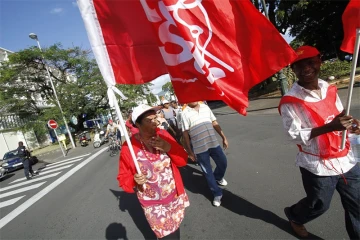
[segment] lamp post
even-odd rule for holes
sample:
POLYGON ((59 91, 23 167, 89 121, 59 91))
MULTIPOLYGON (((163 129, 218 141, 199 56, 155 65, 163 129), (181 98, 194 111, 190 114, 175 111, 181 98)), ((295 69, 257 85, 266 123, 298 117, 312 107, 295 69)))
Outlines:
MULTIPOLYGON (((67 131, 73 148, 75 148, 76 147, 70 131, 65 117, 60 103, 58 99, 58 98, 53 82, 48 68, 46 64, 44 63, 45 68, 47 72, 49 80, 50 80, 51 85, 56 101, 59 108, 65 124, 66 128, 67 131)), ((30 32, 29 37, 32 39, 37 41, 38 47, 42 53, 42 47, 41 49, 40 43, 36 34, 30 32)), ((43 61, 44 59, 42 55, 43 61)))

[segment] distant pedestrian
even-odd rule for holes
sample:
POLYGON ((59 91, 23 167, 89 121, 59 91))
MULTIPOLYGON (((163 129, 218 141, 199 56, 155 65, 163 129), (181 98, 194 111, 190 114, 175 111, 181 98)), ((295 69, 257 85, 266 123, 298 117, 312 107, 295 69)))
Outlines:
POLYGON ((170 102, 172 109, 173 107, 173 109, 175 113, 175 117, 177 117, 179 112, 180 110, 181 112, 181 108, 178 104, 177 101, 173 100, 170 102))
POLYGON ((222 189, 217 185, 226 186, 227 182, 224 177, 227 166, 227 159, 216 138, 215 131, 220 135, 223 141, 224 150, 228 148, 228 142, 222 130, 210 108, 206 105, 198 102, 190 102, 182 113, 182 127, 185 145, 187 151, 191 160, 195 162, 196 160, 200 165, 209 186, 214 196, 213 205, 217 207, 221 205, 222 189), (216 167, 213 173, 210 161, 210 157, 214 160, 216 167))
POLYGON ((131 142, 142 174, 137 174, 134 163, 131 156, 127 141, 124 145, 120 157, 120 162, 118 178, 120 187, 126 192, 133 193, 135 190, 140 203, 144 211, 147 220, 151 228, 159 239, 180 239, 180 225, 184 217, 185 212, 185 208, 189 206, 189 200, 184 188, 180 173, 178 167, 186 166, 187 154, 183 148, 164 130, 157 128, 158 122, 156 118, 156 109, 146 105, 140 105, 132 112, 132 120, 137 128, 139 129, 139 133, 132 135, 131 142))
POLYGON ((108 120, 108 122, 107 129, 105 134, 105 138, 109 135, 111 136, 109 137, 115 136, 116 138, 115 134, 116 135, 118 128, 117 124, 113 122, 113 120, 112 119, 108 120))
POLYGON ((32 168, 32 164, 30 161, 30 153, 23 144, 22 140, 18 142, 17 154, 21 159, 23 164, 25 177, 29 180, 34 176, 36 175, 33 170, 32 168))
POLYGON ((169 124, 172 129, 174 130, 174 134, 172 134, 173 138, 175 138, 180 144, 180 137, 181 137, 178 124, 176 117, 176 113, 175 109, 171 106, 169 101, 165 100, 163 100, 163 108, 161 111, 163 115, 163 116, 169 124))
POLYGON ((344 149, 340 149, 342 135, 341 131, 346 129, 353 133, 360 134, 359 121, 351 116, 346 116, 340 99, 337 93, 337 88, 318 78, 321 64, 320 53, 315 47, 303 46, 296 50, 298 57, 292 64, 292 69, 299 79, 281 100, 279 107, 284 127, 292 142, 298 145, 299 151, 296 158, 296 165, 300 167, 303 185, 307 196, 290 207, 284 209, 286 215, 290 222, 292 228, 296 234, 303 238, 307 237, 308 233, 304 225, 320 216, 329 209, 331 200, 335 189, 339 192, 345 212, 345 224, 350 239, 360 239, 360 167, 355 160, 348 141, 344 149))

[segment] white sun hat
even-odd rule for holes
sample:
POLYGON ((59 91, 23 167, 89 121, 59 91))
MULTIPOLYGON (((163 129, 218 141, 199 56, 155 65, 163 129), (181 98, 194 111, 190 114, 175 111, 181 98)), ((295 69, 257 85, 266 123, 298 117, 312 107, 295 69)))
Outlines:
POLYGON ((153 110, 156 111, 161 107, 156 106, 154 107, 147 106, 149 105, 141 104, 143 105, 140 105, 134 108, 132 114, 132 122, 135 124, 136 121, 139 117, 140 116, 145 113, 145 112, 153 110))

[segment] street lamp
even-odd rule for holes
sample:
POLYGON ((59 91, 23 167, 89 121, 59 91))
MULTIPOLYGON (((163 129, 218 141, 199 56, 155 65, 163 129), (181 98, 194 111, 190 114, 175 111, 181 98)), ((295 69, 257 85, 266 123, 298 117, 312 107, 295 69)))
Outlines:
MULTIPOLYGON (((47 66, 44 62, 44 65, 48 75, 48 77, 50 81, 51 85, 56 101, 59 108, 65 124, 66 128, 67 131, 73 148, 75 148, 75 144, 74 142, 70 131, 65 117, 60 103, 58 99, 58 98, 52 79, 49 70, 47 66)), ((40 43, 36 34, 34 33, 30 33, 29 36, 32 39, 37 41, 38 47, 42 53, 42 47, 41 49, 40 43)), ((45 60, 44 59, 42 55, 43 61, 45 60)))

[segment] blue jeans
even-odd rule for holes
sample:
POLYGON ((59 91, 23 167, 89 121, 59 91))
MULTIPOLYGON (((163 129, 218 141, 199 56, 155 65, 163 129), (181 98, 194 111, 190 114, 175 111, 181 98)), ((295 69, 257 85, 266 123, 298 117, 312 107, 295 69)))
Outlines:
POLYGON ((223 151, 220 146, 217 147, 208 149, 208 151, 198 154, 196 154, 197 160, 203 172, 211 191, 215 197, 218 196, 222 196, 222 192, 221 188, 217 185, 217 181, 221 180, 224 177, 227 166, 227 159, 223 151), (214 172, 213 173, 212 168, 210 162, 210 157, 213 159, 216 165, 214 172))
POLYGON ((343 175, 343 177, 339 175, 335 176, 319 176, 315 175, 304 168, 300 168, 304 188, 307 196, 294 205, 290 207, 289 216, 289 220, 296 222, 294 223, 304 224, 320 216, 329 209, 331 200, 335 189, 339 192, 344 210, 345 210, 345 219, 346 229, 351 240, 352 239, 360 239, 360 167, 357 163, 353 168, 343 175), (345 177, 347 184, 343 178, 345 177))

